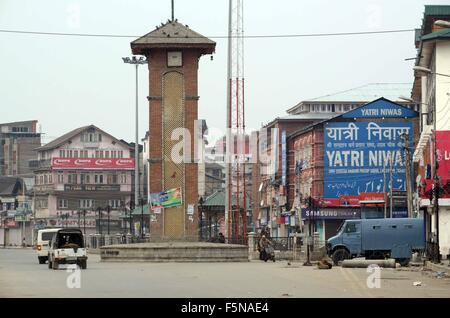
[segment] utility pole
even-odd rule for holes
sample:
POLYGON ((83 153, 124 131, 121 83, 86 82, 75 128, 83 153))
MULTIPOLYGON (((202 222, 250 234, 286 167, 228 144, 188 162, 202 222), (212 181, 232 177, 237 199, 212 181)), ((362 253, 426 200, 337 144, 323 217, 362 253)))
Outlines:
POLYGON ((404 141, 405 162, 406 178, 406 184, 407 200, 408 218, 412 218, 412 197, 411 176, 411 162, 410 158, 409 139, 409 135, 407 134, 402 134, 402 138, 404 141))
POLYGON ((391 151, 390 162, 390 218, 392 218, 393 206, 393 154, 391 151))
POLYGON ((386 160, 384 160, 383 173, 383 185, 384 203, 384 218, 387 218, 387 204, 386 187, 386 160))

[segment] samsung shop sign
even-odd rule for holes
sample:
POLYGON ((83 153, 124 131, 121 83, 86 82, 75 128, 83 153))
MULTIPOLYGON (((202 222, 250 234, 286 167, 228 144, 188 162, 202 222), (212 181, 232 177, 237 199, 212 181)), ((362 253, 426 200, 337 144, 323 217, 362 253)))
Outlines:
POLYGON ((347 208, 341 209, 321 208, 315 211, 311 211, 305 208, 302 208, 302 219, 308 219, 313 218, 317 220, 320 219, 360 219, 361 212, 359 208, 351 209, 347 208))

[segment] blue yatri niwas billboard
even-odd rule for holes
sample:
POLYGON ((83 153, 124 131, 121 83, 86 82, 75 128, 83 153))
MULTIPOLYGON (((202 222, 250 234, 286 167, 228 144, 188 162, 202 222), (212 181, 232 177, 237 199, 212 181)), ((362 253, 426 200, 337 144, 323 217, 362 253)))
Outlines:
POLYGON ((342 118, 412 118, 418 116, 418 112, 411 109, 395 103, 388 100, 384 98, 380 98, 362 106, 341 115, 342 118))
POLYGON ((413 144, 413 126, 411 122, 333 122, 324 124, 324 198, 338 198, 343 195, 353 196, 365 192, 378 192, 389 191, 391 159, 392 156, 392 187, 402 191, 406 191, 404 152, 404 143, 402 139, 402 134, 408 134, 410 149, 413 144), (386 187, 383 186, 386 180, 386 187))

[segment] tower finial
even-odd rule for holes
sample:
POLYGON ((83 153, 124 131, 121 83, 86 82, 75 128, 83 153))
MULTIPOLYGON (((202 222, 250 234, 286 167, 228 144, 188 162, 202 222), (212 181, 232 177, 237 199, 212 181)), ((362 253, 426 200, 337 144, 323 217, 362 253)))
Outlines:
POLYGON ((172 17, 171 21, 173 22, 174 20, 174 0, 171 0, 171 17, 172 17))

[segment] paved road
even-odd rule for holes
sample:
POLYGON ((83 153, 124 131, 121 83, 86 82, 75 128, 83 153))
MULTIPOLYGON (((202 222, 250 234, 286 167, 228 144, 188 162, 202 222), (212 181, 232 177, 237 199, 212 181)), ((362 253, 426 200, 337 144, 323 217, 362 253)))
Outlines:
POLYGON ((81 288, 68 288, 66 282, 71 273, 66 270, 49 270, 47 265, 39 265, 34 251, 29 249, 0 249, 0 297, 183 297, 349 297, 450 297, 450 278, 439 279, 417 269, 410 270, 381 269, 381 288, 369 289, 366 283, 368 274, 365 269, 347 269, 336 267, 330 270, 319 270, 314 267, 288 266, 286 260, 273 263, 256 262, 242 263, 101 263, 98 255, 89 255, 88 269, 81 272, 81 288), (422 281, 422 286, 413 286, 414 281, 422 281))

